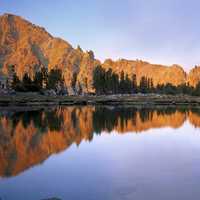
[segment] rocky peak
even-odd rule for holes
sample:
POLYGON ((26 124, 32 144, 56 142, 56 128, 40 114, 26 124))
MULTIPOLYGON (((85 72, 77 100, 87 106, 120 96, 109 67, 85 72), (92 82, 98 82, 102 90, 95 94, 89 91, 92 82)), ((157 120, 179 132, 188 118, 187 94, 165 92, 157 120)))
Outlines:
MULTIPOLYGON (((94 68, 102 62, 96 60, 93 51, 84 52, 79 45, 75 50, 67 41, 54 37, 43 28, 35 25, 21 17, 10 14, 5 14, 0 17, 0 74, 8 75, 9 65, 15 65, 16 72, 21 78, 26 71, 32 76, 39 69, 34 66, 39 65, 46 66, 49 70, 57 66, 62 69, 66 85, 70 90, 72 77, 75 72, 77 73, 77 84, 82 87, 83 91, 87 92, 92 91, 92 76, 94 68)), ((151 64, 147 62, 139 60, 132 60, 120 59, 115 61, 108 59, 101 65, 106 69, 110 68, 116 73, 121 73, 122 70, 131 77, 132 73, 137 75, 138 84, 142 76, 145 76, 153 79, 153 85, 170 83, 174 85, 177 85, 188 82, 192 85, 196 85, 200 79, 200 67, 197 67, 190 71, 188 76, 181 66, 177 65, 168 66, 162 65, 151 64)))
POLYGON ((65 81, 67 86, 70 87, 71 80, 73 75, 74 71, 78 72, 82 71, 82 68, 86 68, 84 64, 88 64, 87 68, 90 68, 90 72, 84 73, 86 75, 91 77, 92 69, 96 66, 92 66, 96 63, 93 51, 83 52, 81 48, 75 49, 67 42, 60 38, 56 38, 50 35, 45 29, 35 25, 29 22, 18 16, 13 15, 9 14, 5 14, 2 16, 0 16, 0 65, 2 65, 2 71, 4 74, 8 74, 8 65, 15 65, 16 71, 21 78, 25 72, 28 72, 32 77, 36 70, 34 66, 39 65, 46 66, 49 70, 57 66, 63 70, 65 81))
POLYGON ((200 80, 200 66, 196 66, 192 69, 191 69, 187 77, 187 83, 188 83, 192 86, 196 86, 200 80))

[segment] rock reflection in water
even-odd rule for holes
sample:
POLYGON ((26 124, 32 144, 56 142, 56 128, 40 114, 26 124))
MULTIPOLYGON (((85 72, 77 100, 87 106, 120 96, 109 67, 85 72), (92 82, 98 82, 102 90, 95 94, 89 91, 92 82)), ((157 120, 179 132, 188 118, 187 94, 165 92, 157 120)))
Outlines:
POLYGON ((131 131, 134 134, 153 128, 169 127, 176 128, 181 127, 186 120, 187 120, 196 127, 200 127, 200 111, 195 109, 190 109, 160 108, 154 109, 127 107, 100 107, 87 106, 83 107, 59 107, 54 109, 7 113, 1 114, 0 119, 0 177, 7 177, 14 176, 33 166, 41 163, 51 155, 62 151, 66 149, 73 143, 79 145, 83 140, 91 142, 95 134, 108 133, 114 130, 118 134, 124 134, 131 131))

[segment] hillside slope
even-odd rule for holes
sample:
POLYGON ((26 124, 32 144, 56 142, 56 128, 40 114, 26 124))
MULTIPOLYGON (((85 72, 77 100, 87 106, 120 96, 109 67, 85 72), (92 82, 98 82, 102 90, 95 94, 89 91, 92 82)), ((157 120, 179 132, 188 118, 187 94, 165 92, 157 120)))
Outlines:
MULTIPOLYGON (((71 82, 74 73, 78 73, 77 82, 77 86, 80 84, 85 92, 92 91, 92 76, 93 70, 97 65, 101 64, 99 60, 96 60, 92 51, 85 52, 79 47, 75 49, 66 41, 59 38, 56 38, 51 35, 43 28, 35 25, 18 16, 10 14, 5 14, 0 17, 0 74, 9 75, 9 66, 14 64, 17 73, 21 78, 26 71, 32 76, 43 64, 49 70, 56 67, 61 68, 68 88, 68 91, 72 93, 71 82)), ((119 73, 123 70, 126 73, 130 75, 135 74, 137 75, 138 84, 142 76, 145 76, 153 79, 153 85, 170 83, 174 85, 177 85, 188 82, 192 85, 195 86, 200 79, 200 68, 195 68, 187 75, 181 66, 175 65, 170 66, 156 65, 141 61, 133 61, 122 59, 113 62, 111 59, 107 59, 102 65, 106 69, 111 68, 114 72, 119 73)))

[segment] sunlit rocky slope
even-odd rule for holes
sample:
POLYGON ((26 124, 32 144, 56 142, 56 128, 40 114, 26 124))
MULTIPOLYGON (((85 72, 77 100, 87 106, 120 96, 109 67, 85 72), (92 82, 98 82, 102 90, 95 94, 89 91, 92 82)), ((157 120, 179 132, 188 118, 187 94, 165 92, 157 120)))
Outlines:
POLYGON ((137 76, 137 82, 139 82, 141 77, 145 76, 153 79, 153 85, 170 83, 174 85, 177 85, 188 82, 192 85, 195 86, 200 79, 200 68, 195 68, 188 74, 183 70, 181 66, 175 65, 172 66, 156 65, 141 61, 133 61, 121 59, 116 61, 109 59, 102 63, 94 57, 94 53, 91 51, 84 52, 80 47, 74 48, 66 41, 59 38, 56 38, 51 35, 43 28, 35 25, 18 16, 8 14, 0 15, 0 60, 1 74, 8 75, 9 71, 9 65, 15 65, 16 72, 21 78, 26 71, 31 75, 35 73, 41 65, 45 66, 49 69, 57 67, 61 69, 64 75, 65 81, 69 91, 72 91, 70 85, 72 79, 73 73, 78 73, 77 84, 81 85, 84 91, 92 91, 92 74, 95 67, 100 64, 106 69, 111 68, 119 74, 122 70, 129 75, 136 74, 137 76))

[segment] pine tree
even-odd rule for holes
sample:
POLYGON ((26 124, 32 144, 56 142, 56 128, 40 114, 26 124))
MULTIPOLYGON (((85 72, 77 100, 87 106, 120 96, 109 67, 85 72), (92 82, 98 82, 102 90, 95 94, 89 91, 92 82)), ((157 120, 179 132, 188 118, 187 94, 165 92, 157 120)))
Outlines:
POLYGON ((143 76, 140 81, 140 92, 143 93, 147 93, 148 89, 148 83, 147 78, 143 76))
POLYGON ((138 91, 137 86, 137 81, 136 74, 133 74, 132 77, 132 93, 137 93, 137 89, 138 91))
POLYGON ((56 89, 58 85, 58 84, 62 84, 63 80, 62 71, 59 69, 53 69, 49 72, 48 77, 47 88, 50 89, 56 89))
POLYGON ((119 86, 120 88, 119 78, 118 74, 114 73, 113 72, 112 77, 113 91, 114 95, 115 94, 119 93, 119 86))
POLYGON ((153 82, 152 78, 147 78, 147 91, 146 92, 148 93, 153 92, 153 82))
POLYGON ((21 86, 21 82, 15 71, 14 71, 11 85, 11 88, 17 91, 19 91, 21 86))
POLYGON ((132 87, 132 83, 128 76, 128 74, 126 74, 125 81, 125 85, 124 86, 125 88, 124 89, 125 93, 131 94, 132 87))
POLYGON ((150 82, 149 86, 150 92, 154 92, 154 89, 153 80, 154 79, 150 78, 150 82))
POLYGON ((37 73, 36 71, 33 82, 34 86, 36 89, 36 90, 41 91, 39 90, 43 89, 43 75, 41 71, 38 71, 37 73))
POLYGON ((93 74, 93 86, 96 91, 96 92, 98 95, 106 93, 105 92, 105 70, 100 66, 98 66, 94 69, 93 74))
POLYGON ((120 93, 123 94, 125 93, 125 80, 124 73, 125 72, 121 71, 120 78, 120 93))
POLYGON ((75 94, 76 92, 76 87, 77 77, 77 73, 75 72, 74 71, 71 82, 71 86, 74 92, 75 94))
POLYGON ((106 73, 105 71, 105 93, 107 94, 111 94, 112 92, 112 70, 110 67, 109 69, 106 73))
POLYGON ((28 74, 29 73, 25 73, 22 79, 22 87, 23 87, 25 91, 32 91, 32 81, 28 74))
POLYGON ((198 82, 198 83, 194 89, 193 91, 193 95, 198 96, 200 96, 200 82, 198 82))
POLYGON ((78 95, 81 95, 83 92, 82 87, 79 81, 78 84, 78 95))

